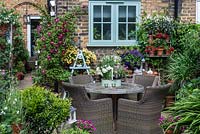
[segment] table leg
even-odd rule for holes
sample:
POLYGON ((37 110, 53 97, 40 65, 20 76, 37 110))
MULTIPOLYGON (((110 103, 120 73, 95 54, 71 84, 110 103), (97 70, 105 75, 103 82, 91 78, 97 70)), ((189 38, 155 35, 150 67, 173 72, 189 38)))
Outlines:
POLYGON ((112 94, 112 98, 113 110, 113 118, 114 126, 114 130, 118 129, 117 128, 117 104, 118 106, 117 99, 117 95, 116 94, 112 94))

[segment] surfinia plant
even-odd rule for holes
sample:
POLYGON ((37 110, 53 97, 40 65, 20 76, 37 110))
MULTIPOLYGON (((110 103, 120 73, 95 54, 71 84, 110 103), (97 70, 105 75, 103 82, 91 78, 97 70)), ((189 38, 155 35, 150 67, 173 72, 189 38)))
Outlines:
POLYGON ((78 128, 84 130, 82 131, 86 131, 90 133, 91 134, 95 134, 93 133, 97 130, 96 129, 93 124, 92 121, 88 120, 78 120, 76 123, 76 125, 78 128))
POLYGON ((126 52, 121 55, 122 61, 123 64, 127 67, 132 70, 135 68, 141 67, 140 66, 140 65, 142 61, 142 60, 144 57, 140 51, 136 49, 132 49, 134 50, 130 50, 126 52))

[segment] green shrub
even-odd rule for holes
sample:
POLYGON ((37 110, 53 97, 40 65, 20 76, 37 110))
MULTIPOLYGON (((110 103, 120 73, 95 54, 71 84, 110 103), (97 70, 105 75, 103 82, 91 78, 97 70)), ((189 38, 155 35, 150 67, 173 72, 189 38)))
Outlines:
POLYGON ((59 98, 54 94, 49 91, 44 89, 45 88, 39 87, 34 86, 29 88, 28 88, 23 91, 22 94, 23 106, 25 114, 26 112, 25 118, 28 123, 29 127, 31 132, 35 134, 51 134, 54 129, 59 125, 69 116, 71 101, 67 99, 65 100, 61 100, 63 99, 59 98))
POLYGON ((181 100, 176 101, 174 106, 173 106, 169 109, 173 116, 175 117, 179 117, 179 120, 178 120, 170 125, 168 128, 169 128, 172 126, 174 126, 174 134, 177 130, 178 131, 179 128, 184 126, 186 130, 184 132, 190 133, 193 134, 199 134, 200 132, 200 97, 200 89, 196 88, 198 89, 193 89, 191 94, 189 96, 179 99, 181 100))
POLYGON ((196 78, 199 76, 200 76, 200 60, 199 56, 200 52, 200 48, 199 46, 200 42, 199 35, 200 35, 198 31, 192 30, 191 30, 184 36, 183 37, 182 42, 182 46, 184 46, 182 52, 172 56, 170 59, 168 70, 169 78, 170 78, 181 83, 181 85, 182 85, 189 80, 196 78))

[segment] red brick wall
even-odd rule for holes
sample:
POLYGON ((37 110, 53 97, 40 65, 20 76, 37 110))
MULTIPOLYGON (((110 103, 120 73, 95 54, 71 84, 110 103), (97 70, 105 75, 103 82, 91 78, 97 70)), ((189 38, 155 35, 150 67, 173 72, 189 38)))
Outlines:
POLYGON ((48 0, 0 0, 0 2, 5 2, 3 3, 7 6, 5 7, 12 8, 16 9, 16 12, 20 14, 20 22, 22 23, 24 36, 26 37, 24 37, 25 41, 25 44, 28 44, 26 43, 27 41, 26 42, 27 37, 27 27, 23 20, 23 16, 26 15, 26 11, 28 15, 35 15, 39 16, 40 14, 38 10, 31 5, 30 4, 26 4, 23 2, 28 2, 37 3, 41 5, 46 5, 47 1, 48 0), (26 10, 27 8, 27 12, 26 10))

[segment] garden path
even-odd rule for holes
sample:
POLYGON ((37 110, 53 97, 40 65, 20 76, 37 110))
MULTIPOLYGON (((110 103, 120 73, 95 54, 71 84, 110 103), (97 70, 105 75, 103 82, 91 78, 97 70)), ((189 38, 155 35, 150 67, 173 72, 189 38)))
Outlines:
POLYGON ((19 87, 19 89, 23 89, 27 87, 29 87, 33 85, 32 78, 32 77, 31 73, 27 73, 29 74, 26 74, 23 80, 19 81, 18 89, 19 87))

